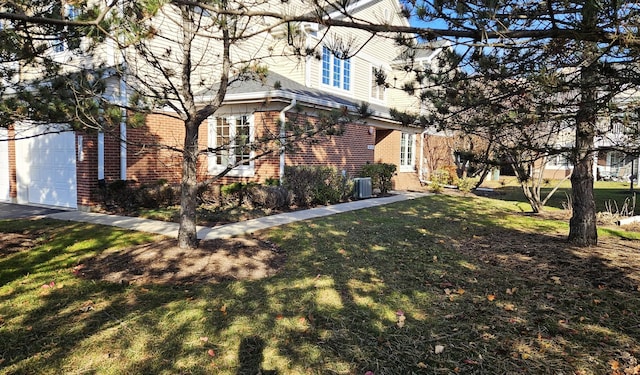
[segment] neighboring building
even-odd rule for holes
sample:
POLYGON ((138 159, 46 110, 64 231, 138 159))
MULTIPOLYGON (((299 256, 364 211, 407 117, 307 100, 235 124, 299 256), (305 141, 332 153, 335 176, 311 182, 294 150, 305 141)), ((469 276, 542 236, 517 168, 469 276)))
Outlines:
MULTIPOLYGON (((229 87, 223 106, 199 128, 200 149, 214 148, 222 142, 252 142, 268 132, 278 134, 284 121, 298 121, 299 115, 312 124, 323 112, 345 108, 353 112, 362 101, 370 104, 371 116, 347 125, 343 134, 319 137, 312 142, 299 145, 297 152, 280 152, 243 163, 228 173, 219 183, 258 181, 282 177, 285 165, 324 165, 334 167, 354 178, 364 164, 379 162, 396 164, 398 169, 393 181, 393 189, 420 189, 419 171, 423 163, 421 144, 421 128, 402 125, 389 115, 390 107, 402 110, 418 109, 416 100, 400 90, 392 90, 378 83, 376 77, 381 71, 390 80, 401 81, 409 79, 404 68, 410 57, 411 63, 430 64, 445 45, 436 44, 414 56, 408 56, 391 38, 376 36, 349 58, 333 55, 325 45, 341 38, 364 41, 370 36, 362 31, 332 29, 329 33, 341 36, 333 40, 322 26, 302 23, 296 35, 305 46, 317 46, 317 58, 270 57, 261 59, 269 69, 266 82, 248 81, 229 87)), ((66 131, 59 125, 33 127, 28 124, 17 124, 8 130, 0 130, 0 138, 9 138, 10 142, 0 142, 0 200, 28 204, 38 204, 83 209, 96 205, 96 191, 102 182, 108 183, 118 180, 132 180, 142 184, 164 179, 174 184, 180 182, 182 154, 153 145, 181 146, 184 138, 184 126, 167 107, 166 112, 149 115, 144 126, 131 128, 121 125, 99 133, 66 131)), ((352 13, 363 19, 379 19, 392 24, 408 26, 397 0, 359 0, 350 7, 352 13)), ((232 160, 252 160, 258 151, 237 146, 234 152, 203 153, 199 160, 199 179, 204 180, 221 172, 232 160)), ((247 43, 250 48, 270 50, 287 47, 287 32, 274 30, 259 35, 260 40, 247 43)), ((117 66, 119 52, 113 43, 106 43, 90 56, 83 57, 82 66, 100 62, 117 66)), ((126 103, 128 99, 124 78, 114 75, 109 81, 109 94, 114 102, 126 103)), ((59 59, 72 60, 63 43, 53 44, 50 52, 59 59)), ((216 75, 203 72, 203 87, 215 87, 216 83, 206 80, 216 75)), ((195 100, 204 104, 212 92, 204 89, 195 100)), ((215 65, 215 57, 202 48, 202 60, 211 59, 210 66, 215 65)), ((158 22, 158 32, 172 32, 161 18, 158 22)), ((129 64, 128 68, 144 71, 145 67, 129 64)), ((24 72, 23 77, 38 76, 24 72)), ((68 7, 69 15, 77 10, 68 7)))

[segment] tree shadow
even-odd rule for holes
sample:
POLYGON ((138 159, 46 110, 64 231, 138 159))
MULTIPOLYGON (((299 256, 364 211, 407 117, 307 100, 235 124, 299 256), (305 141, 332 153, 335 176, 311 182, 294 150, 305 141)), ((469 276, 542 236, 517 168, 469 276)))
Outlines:
POLYGON ((237 375, 276 375, 278 371, 272 370, 265 370, 262 368, 262 364, 264 357, 263 353, 265 346, 264 340, 258 336, 249 336, 251 337, 246 337, 241 340, 238 354, 239 366, 237 373, 237 375))

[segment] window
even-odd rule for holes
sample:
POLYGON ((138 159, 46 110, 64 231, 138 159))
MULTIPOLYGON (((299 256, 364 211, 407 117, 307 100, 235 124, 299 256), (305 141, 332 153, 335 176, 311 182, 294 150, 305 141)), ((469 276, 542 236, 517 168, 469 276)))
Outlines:
MULTIPOLYGON (((65 8, 66 16, 67 20, 77 20, 81 13, 81 9, 73 5, 67 4, 65 8)), ((63 37, 53 40, 50 43, 52 50, 56 53, 60 53, 64 52, 67 48, 66 42, 63 37)))
POLYGON ((402 133, 401 137, 400 158, 400 171, 406 172, 415 170, 414 160, 415 142, 415 135, 410 134, 406 133, 402 133))
POLYGON ((547 167, 554 168, 567 168, 571 166, 571 164, 567 156, 562 154, 557 154, 559 155, 550 155, 547 160, 547 167))
POLYGON ((77 20, 80 15, 80 9, 79 9, 72 5, 67 5, 67 18, 70 20, 77 20))
POLYGON ((370 97, 377 100, 384 101, 385 99, 385 93, 386 89, 384 84, 380 84, 384 79, 384 72, 380 69, 372 67, 371 72, 371 90, 370 97))
POLYGON ((217 174, 229 166, 239 164, 233 170, 229 172, 230 176, 253 176, 254 163, 250 160, 252 156, 251 144, 254 136, 253 134, 252 117, 247 115, 217 117, 209 119, 209 147, 213 150, 209 155, 209 172, 213 174, 217 174))
POLYGON ((322 62, 322 84, 347 91, 351 91, 350 82, 351 70, 350 59, 341 59, 334 55, 327 47, 323 47, 322 62))

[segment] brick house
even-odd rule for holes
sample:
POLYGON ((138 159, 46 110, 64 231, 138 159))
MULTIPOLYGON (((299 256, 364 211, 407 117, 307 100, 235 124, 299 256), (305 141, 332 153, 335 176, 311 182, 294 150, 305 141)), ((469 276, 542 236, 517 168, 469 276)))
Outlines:
MULTIPOLYGON (((376 82, 375 72, 382 69, 390 80, 406 81, 406 58, 391 38, 379 37, 369 42, 356 54, 347 59, 337 58, 327 47, 318 47, 318 58, 308 58, 293 62, 285 59, 271 59, 266 82, 248 81, 229 87, 223 106, 199 128, 199 141, 201 150, 215 147, 221 138, 232 139, 234 135, 243 134, 250 140, 258 139, 265 132, 277 133, 283 121, 292 121, 303 113, 306 121, 315 122, 323 112, 339 109, 353 111, 362 102, 368 103, 371 115, 364 119, 347 124, 342 134, 320 136, 311 143, 299 143, 296 152, 282 151, 244 162, 216 183, 243 182, 282 178, 284 167, 294 165, 326 165, 355 177, 364 164, 379 162, 397 164, 397 174, 393 180, 393 189, 420 189, 420 128, 404 126, 390 116, 390 108, 403 109, 420 108, 416 99, 399 90, 393 90, 376 82)), ((63 127, 21 124, 0 131, 0 138, 7 138, 9 142, 0 142, 0 201, 56 206, 77 209, 89 209, 97 203, 95 193, 101 181, 131 180, 143 184, 159 180, 175 183, 180 182, 182 154, 170 148, 180 148, 184 138, 184 126, 171 112, 159 110, 147 117, 144 126, 133 128, 122 126, 97 132, 63 131, 63 127)), ((408 26, 408 20, 401 15, 400 6, 396 0, 360 0, 352 10, 364 19, 384 17, 392 23, 408 26)), ((231 158, 253 159, 255 152, 247 150, 246 154, 230 153, 224 155, 204 152, 200 155, 198 167, 199 179, 204 180, 219 173, 231 158)), ((309 42, 321 46, 325 36, 320 25, 303 25, 301 29, 309 42)), ((430 63, 441 49, 442 45, 434 45, 411 57, 411 63, 430 63)), ((264 40, 274 44, 279 43, 278 36, 266 33, 264 40)), ((208 93, 205 89, 197 100, 206 102, 208 93)), ((113 77, 111 84, 115 87, 123 84, 113 77)), ((115 56, 114 52, 107 51, 104 55, 115 56)))

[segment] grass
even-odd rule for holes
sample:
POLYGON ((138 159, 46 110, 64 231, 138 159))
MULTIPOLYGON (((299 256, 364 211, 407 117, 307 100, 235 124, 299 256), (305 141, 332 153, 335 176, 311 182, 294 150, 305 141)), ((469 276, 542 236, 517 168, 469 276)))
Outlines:
MULTIPOLYGON (((361 374, 371 370, 376 374, 585 374, 622 373, 636 366, 640 353, 640 280, 637 242, 624 242, 629 249, 613 254, 598 248, 584 250, 570 247, 559 239, 567 233, 567 223, 522 215, 514 203, 491 199, 435 196, 298 223, 261 233, 287 253, 287 264, 277 276, 256 281, 232 281, 215 284, 185 285, 121 285, 76 278, 73 266, 95 254, 155 240, 149 235, 98 226, 45 220, 0 222, 0 232, 9 242, 12 234, 27 234, 32 242, 2 246, 6 249, 23 246, 21 251, 0 250, 0 372, 10 374, 56 374, 63 373, 128 374, 132 373, 247 374, 361 374)), ((617 238, 603 232, 601 242, 617 244, 617 238)))
MULTIPOLYGON (((594 195, 596 203, 596 208, 598 212, 602 211, 606 212, 608 209, 607 205, 613 208, 615 213, 616 205, 620 210, 628 198, 631 204, 634 194, 630 189, 630 184, 626 182, 602 181, 596 181, 594 188, 594 195)), ((501 184, 492 181, 486 185, 493 187, 498 194, 497 198, 504 200, 522 202, 520 209, 524 211, 530 211, 531 209, 522 191, 515 178, 505 179, 501 184)), ((557 208, 563 208, 567 201, 567 196, 571 196, 571 183, 567 180, 562 183, 560 188, 556 191, 547 204, 548 207, 557 208)), ((541 192, 542 198, 556 186, 557 181, 551 181, 543 185, 541 192)), ((637 185, 634 191, 638 191, 637 185)))

